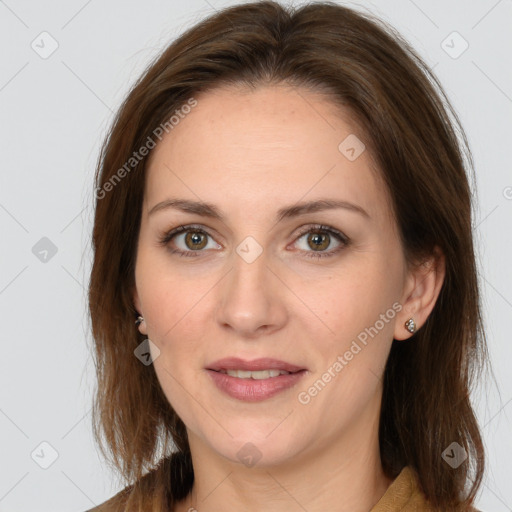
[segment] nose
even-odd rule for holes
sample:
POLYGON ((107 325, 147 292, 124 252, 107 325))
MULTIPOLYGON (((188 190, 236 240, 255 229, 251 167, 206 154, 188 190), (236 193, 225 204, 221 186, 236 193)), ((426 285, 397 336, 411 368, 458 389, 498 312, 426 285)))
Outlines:
POLYGON ((217 320, 223 329, 231 330, 236 336, 252 339, 264 334, 269 334, 282 328, 286 323, 288 316, 286 305, 286 295, 283 282, 277 272, 270 267, 265 250, 253 261, 245 259, 237 253, 233 253, 233 266, 221 283, 217 313, 217 320))

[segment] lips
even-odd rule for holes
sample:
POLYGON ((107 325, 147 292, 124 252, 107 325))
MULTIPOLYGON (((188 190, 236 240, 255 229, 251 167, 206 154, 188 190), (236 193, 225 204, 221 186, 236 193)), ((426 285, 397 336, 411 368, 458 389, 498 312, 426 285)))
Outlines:
POLYGON ((208 375, 216 386, 222 393, 240 401, 251 402, 259 402, 273 397, 280 393, 297 385, 307 372, 305 368, 281 360, 270 358, 262 358, 249 361, 232 357, 218 360, 210 364, 205 368, 208 375), (280 375, 269 375, 279 370, 280 375), (250 377, 242 373, 248 372, 250 377), (249 372, 258 372, 251 375, 249 372))
POLYGON ((229 370, 257 371, 270 370, 274 370, 285 371, 291 373, 295 373, 306 369, 305 368, 280 360, 269 358, 261 358, 250 361, 244 360, 240 358, 231 357, 218 360, 208 365, 206 369, 215 371, 217 372, 229 370))

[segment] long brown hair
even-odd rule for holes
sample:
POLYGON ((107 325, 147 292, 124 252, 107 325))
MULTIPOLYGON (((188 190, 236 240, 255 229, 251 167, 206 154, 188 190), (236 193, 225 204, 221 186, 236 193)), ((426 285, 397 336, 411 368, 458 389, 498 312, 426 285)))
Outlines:
POLYGON ((143 339, 134 326, 136 312, 133 305, 134 271, 147 158, 132 160, 134 153, 154 139, 160 125, 171 129, 169 117, 198 94, 224 84, 261 85, 283 83, 328 93, 333 104, 347 109, 365 133, 368 147, 387 186, 405 255, 411 264, 433 255, 437 245, 446 257, 446 276, 437 302, 425 325, 406 343, 394 340, 385 371, 379 436, 383 468, 388 477, 394 478, 405 465, 414 468, 427 499, 442 510, 472 504, 484 473, 484 453, 480 431, 468 396, 488 359, 482 318, 471 225, 471 191, 468 177, 474 180, 472 159, 462 127, 439 82, 407 42, 384 23, 331 2, 309 4, 298 8, 286 8, 270 0, 226 8, 186 31, 153 62, 135 84, 119 110, 101 150, 96 177, 96 204, 93 237, 94 258, 89 291, 89 302, 98 382, 93 411, 94 433, 102 451, 128 484, 103 510, 149 511, 169 509, 191 491, 194 477, 185 425, 172 409, 161 388, 152 365, 142 365, 133 352, 143 339), (442 459, 442 452, 455 441, 469 454, 467 460, 455 470, 442 459))

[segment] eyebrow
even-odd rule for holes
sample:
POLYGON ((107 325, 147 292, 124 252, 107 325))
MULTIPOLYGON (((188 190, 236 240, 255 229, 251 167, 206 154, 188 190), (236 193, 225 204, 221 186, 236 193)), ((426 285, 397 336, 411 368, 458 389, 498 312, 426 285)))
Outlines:
MULTIPOLYGON (((286 219, 310 213, 335 209, 346 209, 350 211, 358 213, 370 220, 370 215, 360 206, 346 201, 327 199, 320 199, 312 201, 299 203, 279 209, 276 215, 276 219, 278 222, 286 219)), ((180 199, 168 199, 154 205, 150 210, 148 215, 167 209, 174 209, 189 213, 220 220, 224 223, 224 218, 221 212, 215 205, 205 202, 180 199)))

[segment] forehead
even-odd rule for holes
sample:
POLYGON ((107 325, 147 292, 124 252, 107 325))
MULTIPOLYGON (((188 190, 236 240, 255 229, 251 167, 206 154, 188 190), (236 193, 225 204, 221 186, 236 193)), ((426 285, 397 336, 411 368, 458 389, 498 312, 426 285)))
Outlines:
POLYGON ((329 196, 357 202, 372 215, 380 216, 387 208, 386 199, 381 181, 372 167, 373 162, 368 150, 363 150, 365 136, 356 127, 354 120, 322 94, 285 85, 254 88, 224 87, 196 95, 197 104, 153 149, 147 171, 146 188, 146 201, 153 203, 163 200, 170 194, 222 204, 229 198, 232 208, 244 208, 266 204, 289 204, 304 199, 329 196))

